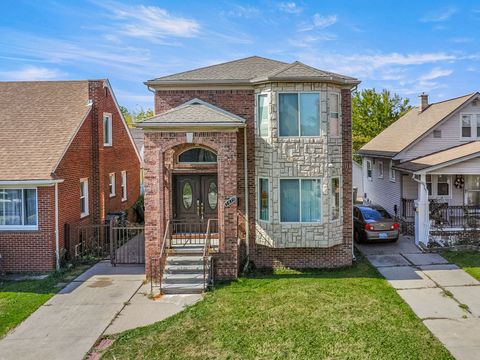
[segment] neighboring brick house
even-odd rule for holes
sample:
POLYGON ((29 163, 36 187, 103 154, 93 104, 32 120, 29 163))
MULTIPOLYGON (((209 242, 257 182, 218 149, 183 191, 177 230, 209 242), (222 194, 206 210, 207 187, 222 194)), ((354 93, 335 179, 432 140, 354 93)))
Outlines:
POLYGON ((139 157, 108 80, 87 80, 83 81, 9 82, 0 82, 0 127, 0 225, 0 266, 7 272, 30 271, 51 271, 58 267, 65 243, 64 224, 97 224, 103 222, 107 213, 125 210, 136 201, 140 193, 139 184, 140 162, 139 157))
POLYGON ((146 259, 158 255, 163 244, 166 225, 169 220, 190 223, 218 219, 219 249, 216 259, 216 274, 222 278, 235 278, 247 258, 258 267, 285 266, 299 268, 317 268, 346 266, 352 264, 352 155, 351 132, 351 90, 360 82, 356 79, 316 69, 299 62, 287 63, 255 56, 150 80, 145 83, 155 94, 155 116, 138 124, 145 132, 145 153, 146 259))

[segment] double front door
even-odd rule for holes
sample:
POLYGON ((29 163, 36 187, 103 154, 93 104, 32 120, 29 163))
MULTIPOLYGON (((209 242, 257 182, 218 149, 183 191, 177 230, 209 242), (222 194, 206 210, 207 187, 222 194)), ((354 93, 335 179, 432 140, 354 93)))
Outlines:
POLYGON ((218 196, 217 176, 210 174, 204 174, 200 175, 174 175, 174 193, 173 210, 174 219, 181 222, 194 223, 207 223, 209 219, 217 218, 218 196))

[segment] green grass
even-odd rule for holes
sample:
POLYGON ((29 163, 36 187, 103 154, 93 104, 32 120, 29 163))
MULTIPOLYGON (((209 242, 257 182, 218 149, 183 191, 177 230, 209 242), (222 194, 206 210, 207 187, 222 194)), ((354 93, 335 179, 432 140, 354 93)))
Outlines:
POLYGON ((85 270, 89 266, 83 265, 68 271, 54 273, 42 280, 8 281, 0 280, 0 338, 2 338, 7 332, 15 327, 25 319, 62 288, 55 286, 59 283, 71 280, 85 270))
POLYGON ((441 253, 448 261, 457 265, 474 277, 478 280, 480 280, 480 251, 446 251, 441 253))
POLYGON ((292 270, 277 271, 271 274, 257 272, 248 277, 243 277, 231 283, 218 286, 215 291, 208 294, 203 301, 168 319, 149 326, 128 331, 117 336, 113 345, 104 351, 102 359, 362 359, 452 359, 449 353, 428 330, 384 279, 361 257, 355 267, 333 271, 313 271, 300 273, 292 270))

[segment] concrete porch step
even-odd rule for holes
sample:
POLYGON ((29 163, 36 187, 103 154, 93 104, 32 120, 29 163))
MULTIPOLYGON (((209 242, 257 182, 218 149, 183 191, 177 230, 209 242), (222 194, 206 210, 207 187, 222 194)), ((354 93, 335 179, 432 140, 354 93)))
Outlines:
POLYGON ((165 284, 196 284, 201 283, 202 285, 204 280, 204 276, 203 272, 201 273, 182 273, 164 274, 162 282, 165 284))
POLYGON ((199 255, 203 255, 204 250, 204 246, 189 246, 185 245, 187 246, 173 246, 170 250, 170 254, 174 255, 179 254, 186 254, 199 255))
POLYGON ((167 264, 165 267, 164 273, 168 274, 181 273, 191 273, 189 274, 196 273, 202 273, 203 275, 203 263, 198 265, 194 264, 189 264, 185 265, 179 264, 181 265, 173 265, 167 264))
POLYGON ((204 291, 204 287, 203 282, 201 283, 179 283, 171 284, 167 283, 162 286, 162 292, 165 294, 188 294, 201 293, 204 291))
POLYGON ((202 265, 203 267, 203 256, 195 255, 189 255, 191 256, 183 255, 172 255, 167 257, 167 264, 170 265, 202 265))

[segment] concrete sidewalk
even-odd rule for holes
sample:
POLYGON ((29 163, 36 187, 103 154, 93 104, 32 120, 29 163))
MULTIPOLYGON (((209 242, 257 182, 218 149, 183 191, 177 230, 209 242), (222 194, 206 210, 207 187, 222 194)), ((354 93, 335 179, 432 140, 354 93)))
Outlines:
POLYGON ((440 255, 431 253, 423 253, 415 245, 411 237, 402 237, 396 244, 361 244, 356 246, 389 282, 435 336, 440 340, 456 359, 469 360, 480 360, 480 343, 479 339, 480 329, 480 282, 455 265, 451 264, 440 255))
POLYGON ((112 267, 108 261, 104 261, 97 264, 70 283, 4 338, 0 342, 0 359, 10 360, 25 359, 68 359, 74 360, 83 358, 112 321, 141 286, 145 278, 144 266, 122 266, 112 267))

